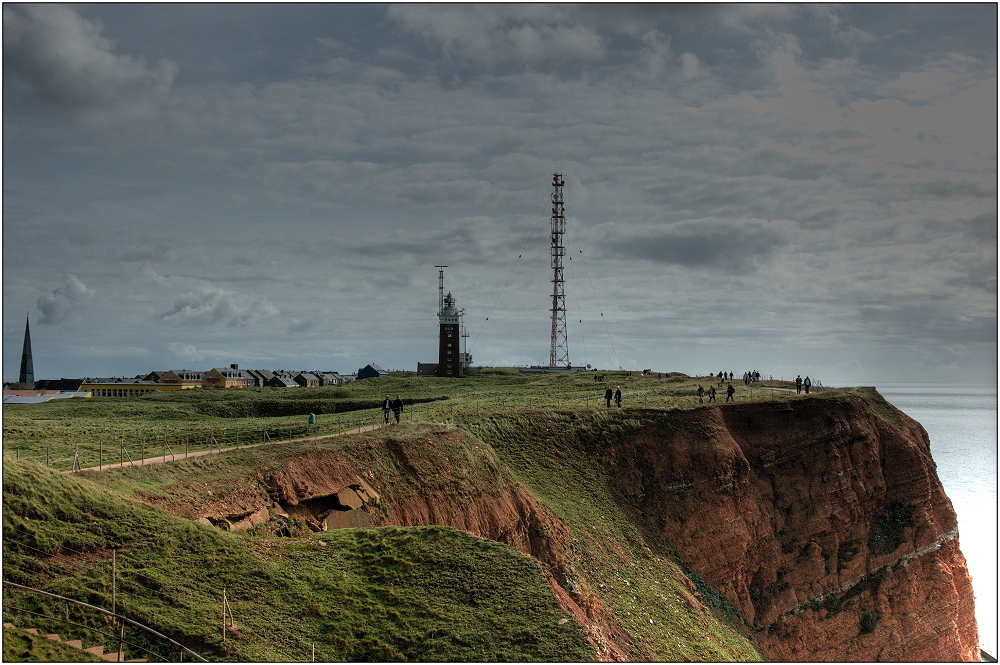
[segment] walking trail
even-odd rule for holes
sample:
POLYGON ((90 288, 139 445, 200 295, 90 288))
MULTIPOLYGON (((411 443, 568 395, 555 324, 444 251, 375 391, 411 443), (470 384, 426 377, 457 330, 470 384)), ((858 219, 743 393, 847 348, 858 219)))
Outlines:
POLYGON ((140 466, 151 464, 161 463, 237 450, 242 450, 255 447, 277 445, 296 442, 298 443, 323 440, 346 435, 373 431, 385 426, 381 424, 364 426, 332 434, 303 438, 272 441, 261 443, 172 454, 135 460, 100 465, 65 471, 63 473, 72 473, 86 471, 99 471, 130 466, 140 466))

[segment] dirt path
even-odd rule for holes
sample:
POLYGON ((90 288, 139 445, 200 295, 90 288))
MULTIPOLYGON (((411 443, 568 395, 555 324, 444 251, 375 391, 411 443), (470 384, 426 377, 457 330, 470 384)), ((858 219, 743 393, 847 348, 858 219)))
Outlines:
POLYGON ((65 471, 62 473, 71 473, 87 471, 101 471, 110 469, 161 463, 237 450, 243 450, 255 447, 323 440, 345 435, 373 431, 385 425, 376 425, 364 426, 337 433, 319 436, 298 439, 270 441, 268 442, 208 450, 203 450, 172 454, 116 463, 109 463, 101 465, 65 471))

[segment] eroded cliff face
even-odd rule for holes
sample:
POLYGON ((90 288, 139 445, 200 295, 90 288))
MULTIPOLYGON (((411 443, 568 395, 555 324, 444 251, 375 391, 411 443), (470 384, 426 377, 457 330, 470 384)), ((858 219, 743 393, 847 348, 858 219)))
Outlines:
POLYGON ((687 426, 666 428, 654 422, 607 450, 605 464, 617 473, 618 487, 650 534, 673 546, 696 572, 732 600, 756 628, 755 642, 771 660, 874 661, 979 661, 979 650, 971 581, 958 545, 956 517, 936 475, 926 432, 914 421, 883 402, 874 393, 866 400, 859 396, 799 400, 773 405, 749 404, 700 409, 677 415, 687 426))
MULTIPOLYGON (((574 451, 599 468, 616 502, 640 525, 651 552, 675 551, 698 574, 737 606, 752 628, 754 641, 769 661, 979 661, 971 582, 959 547, 955 514, 938 481, 925 430, 871 391, 828 398, 806 398, 785 402, 721 405, 682 412, 618 411, 629 422, 611 435, 594 437, 607 414, 544 420, 526 435, 539 455, 559 458, 574 451)), ((224 495, 206 496, 183 507, 183 514, 226 528, 248 528, 268 519, 294 517, 316 531, 339 527, 445 525, 508 544, 541 562, 558 601, 585 627, 601 661, 645 661, 656 656, 624 628, 593 587, 610 580, 591 580, 576 567, 568 529, 552 510, 512 474, 495 449, 461 430, 444 428, 414 436, 376 436, 291 456, 278 468, 262 469, 250 485, 224 495)), ((691 611, 706 612, 689 583, 691 611)))

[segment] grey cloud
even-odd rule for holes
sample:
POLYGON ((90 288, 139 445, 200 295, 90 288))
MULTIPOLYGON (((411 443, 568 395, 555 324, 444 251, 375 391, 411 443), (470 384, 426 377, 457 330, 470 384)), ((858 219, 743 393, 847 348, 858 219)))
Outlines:
POLYGON ((112 200, 116 202, 162 196, 164 191, 161 187, 137 184, 130 184, 106 188, 86 194, 85 199, 92 201, 112 200))
POLYGON ((998 218, 996 212, 989 214, 980 215, 967 221, 963 222, 966 234, 973 240, 977 242, 991 243, 996 244, 998 236, 998 218))
POLYGON ((955 344, 996 341, 997 319, 995 315, 989 316, 953 312, 947 304, 932 298, 919 302, 896 301, 889 305, 881 304, 863 304, 857 309, 860 323, 872 342, 898 344, 922 344, 945 343, 955 344))
POLYGON ((55 325, 66 320, 81 307, 83 303, 93 297, 96 291, 86 285, 73 274, 64 274, 63 279, 63 286, 55 289, 51 294, 40 296, 37 301, 37 307, 42 313, 41 323, 45 325, 55 325))
POLYGON ((176 66, 163 59, 153 68, 148 68, 142 59, 113 53, 113 42, 102 36, 100 23, 86 20, 66 6, 50 4, 29 4, 3 10, 4 40, 4 68, 14 74, 20 84, 41 102, 63 110, 96 110, 128 107, 170 87, 176 74, 176 66))
MULTIPOLYGON (((717 222, 705 221, 667 227, 660 231, 646 230, 621 239, 607 238, 603 245, 613 255, 625 259, 634 258, 695 268, 718 269, 730 274, 739 275, 751 273, 787 241, 776 231, 756 223, 717 222)), ((614 230, 605 231, 610 235, 614 230)))
POLYGON ((843 214, 839 208, 827 208, 806 216, 799 220, 800 225, 805 228, 815 229, 822 228, 831 228, 837 224, 842 218, 843 214))
POLYGON ((996 196, 996 190, 984 187, 979 184, 967 181, 959 182, 941 179, 933 182, 918 183, 911 185, 907 188, 910 195, 916 198, 941 199, 992 198, 996 196))
MULTIPOLYGON (((830 165, 796 157, 774 150, 758 150, 751 155, 747 165, 752 173, 759 175, 769 175, 790 180, 813 180, 833 174, 838 170, 838 166, 830 165)), ((841 168, 845 165, 841 163, 841 168)))

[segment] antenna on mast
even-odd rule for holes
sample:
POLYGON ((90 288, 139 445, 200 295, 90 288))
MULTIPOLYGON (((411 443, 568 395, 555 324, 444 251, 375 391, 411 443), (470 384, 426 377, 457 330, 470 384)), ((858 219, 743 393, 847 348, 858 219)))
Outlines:
POLYGON ((449 267, 446 265, 437 265, 433 267, 439 268, 439 307, 438 312, 439 314, 443 311, 444 307, 444 268, 449 267))
POLYGON ((565 286, 563 267, 563 258, 565 251, 563 240, 566 228, 562 188, 565 184, 561 173, 553 174, 552 212, 550 220, 551 261, 553 290, 552 295, 551 341, 549 367, 565 366, 569 369, 568 337, 566 321, 565 286))

